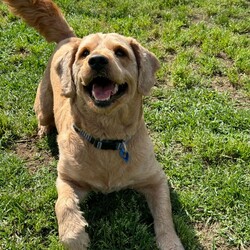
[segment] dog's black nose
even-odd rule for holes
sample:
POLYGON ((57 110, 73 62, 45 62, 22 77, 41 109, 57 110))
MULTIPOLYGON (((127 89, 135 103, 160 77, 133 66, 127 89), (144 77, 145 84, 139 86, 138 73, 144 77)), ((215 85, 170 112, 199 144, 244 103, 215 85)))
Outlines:
POLYGON ((106 56, 99 55, 95 55, 93 56, 89 59, 88 63, 92 69, 96 70, 100 70, 104 68, 108 63, 108 58, 104 57, 106 56))

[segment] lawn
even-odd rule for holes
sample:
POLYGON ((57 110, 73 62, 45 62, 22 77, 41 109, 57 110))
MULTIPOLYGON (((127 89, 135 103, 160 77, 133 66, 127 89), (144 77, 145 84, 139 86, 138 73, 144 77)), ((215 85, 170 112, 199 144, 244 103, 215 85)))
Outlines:
MULTIPOLYGON (((149 132, 154 142, 156 155, 170 181, 175 227, 186 249, 250 249, 250 70, 250 3, 246 0, 188 0, 143 0, 139 1, 125 0, 80 1, 58 0, 55 2, 62 8, 66 18, 79 37, 96 32, 115 32, 134 37, 142 44, 157 55, 161 63, 161 68, 157 75, 157 82, 150 96, 144 98, 144 113, 149 132)), ((36 89, 55 44, 49 44, 31 28, 9 12, 6 6, 0 3, 0 207, 0 249, 64 249, 58 242, 57 224, 54 209, 54 205, 57 197, 55 184, 58 155, 54 134, 42 139, 36 137, 37 123, 33 110, 33 105, 36 89)), ((87 229, 91 238, 90 250, 156 250, 153 228, 153 221, 143 197, 132 191, 123 191, 106 195, 94 193, 81 206, 90 225, 87 229)))

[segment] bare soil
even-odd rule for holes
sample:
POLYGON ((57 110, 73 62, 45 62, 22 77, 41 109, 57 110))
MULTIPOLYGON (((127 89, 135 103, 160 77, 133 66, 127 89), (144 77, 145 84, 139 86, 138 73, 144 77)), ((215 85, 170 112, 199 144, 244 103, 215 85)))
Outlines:
POLYGON ((50 165, 52 161, 56 159, 57 158, 51 151, 47 150, 42 150, 37 147, 37 143, 39 139, 38 137, 31 137, 33 138, 28 138, 16 141, 16 144, 14 148, 15 153, 24 161, 26 166, 30 172, 30 173, 34 173, 40 167, 46 165, 50 165))

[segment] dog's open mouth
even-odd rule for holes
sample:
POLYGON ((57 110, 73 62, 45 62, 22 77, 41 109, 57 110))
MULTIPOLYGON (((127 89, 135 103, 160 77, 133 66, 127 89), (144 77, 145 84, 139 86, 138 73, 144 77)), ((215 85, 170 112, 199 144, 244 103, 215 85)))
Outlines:
POLYGON ((89 83, 87 87, 85 87, 89 95, 92 99, 94 102, 96 106, 104 107, 108 106, 123 95, 125 94, 128 87, 127 83, 122 84, 118 84, 109 79, 105 77, 96 77, 89 83))

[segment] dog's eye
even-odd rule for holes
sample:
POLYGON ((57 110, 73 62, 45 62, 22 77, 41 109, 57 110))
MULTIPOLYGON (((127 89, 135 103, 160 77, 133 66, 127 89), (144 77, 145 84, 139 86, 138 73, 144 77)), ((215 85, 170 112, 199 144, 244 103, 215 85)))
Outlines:
POLYGON ((126 57, 127 56, 127 52, 123 49, 121 48, 117 48, 115 51, 115 55, 118 57, 126 57))
POLYGON ((87 57, 90 53, 91 52, 87 49, 85 49, 81 54, 82 57, 87 57))

